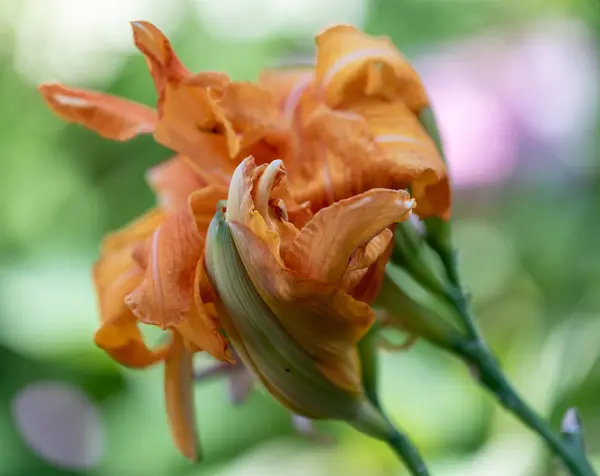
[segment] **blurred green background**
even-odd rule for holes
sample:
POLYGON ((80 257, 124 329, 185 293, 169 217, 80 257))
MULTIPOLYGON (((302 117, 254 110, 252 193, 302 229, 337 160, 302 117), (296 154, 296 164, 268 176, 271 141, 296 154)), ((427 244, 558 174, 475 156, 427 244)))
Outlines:
MULTIPOLYGON (((77 126, 68 126, 47 110, 35 88, 40 81, 55 80, 106 91, 153 105, 156 96, 142 57, 134 51, 127 20, 145 19, 154 22, 171 37, 178 53, 191 70, 222 70, 236 79, 255 79, 262 67, 311 52, 313 34, 331 23, 350 22, 373 34, 388 34, 420 70, 438 113, 456 187, 454 211, 456 240, 460 247, 462 271, 471 288, 480 323, 516 385, 534 407, 550 417, 556 428, 568 406, 578 406, 584 420, 589 451, 600 468, 600 171, 598 133, 600 10, 596 0, 169 0, 1 0, 0 5, 0 357, 0 475, 63 474, 132 475, 208 475, 397 476, 406 474, 389 449, 339 424, 318 424, 319 432, 333 435, 337 445, 321 445, 294 433, 288 414, 261 391, 254 391, 242 407, 229 404, 226 381, 215 379, 197 384, 198 419, 206 458, 201 465, 190 465, 176 452, 169 436, 162 404, 161 368, 137 372, 120 369, 92 344, 97 317, 89 271, 102 236, 132 219, 154 203, 143 177, 147 168, 170 155, 148 136, 123 144, 106 141, 77 126)), ((546 476, 562 473, 535 437, 493 404, 492 398, 476 387, 462 365, 422 342, 407 352, 384 355, 381 362, 383 402, 392 416, 419 444, 434 474, 442 476, 546 476)), ((199 367, 210 364, 200 356, 199 367)))

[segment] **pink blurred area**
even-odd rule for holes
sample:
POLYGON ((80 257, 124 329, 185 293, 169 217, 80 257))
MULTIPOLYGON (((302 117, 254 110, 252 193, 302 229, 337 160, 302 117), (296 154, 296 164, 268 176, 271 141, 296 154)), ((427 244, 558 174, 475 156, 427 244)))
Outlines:
POLYGON ((423 78, 437 116, 454 182, 457 187, 468 188, 502 183, 513 175, 519 162, 527 159, 518 154, 531 141, 545 144, 552 149, 550 156, 561 159, 569 168, 578 169, 583 164, 574 162, 569 150, 584 149, 591 136, 597 106, 588 98, 597 96, 599 73, 597 54, 591 33, 579 22, 562 20, 535 23, 512 33, 489 34, 456 42, 441 49, 416 58, 415 63, 423 78))

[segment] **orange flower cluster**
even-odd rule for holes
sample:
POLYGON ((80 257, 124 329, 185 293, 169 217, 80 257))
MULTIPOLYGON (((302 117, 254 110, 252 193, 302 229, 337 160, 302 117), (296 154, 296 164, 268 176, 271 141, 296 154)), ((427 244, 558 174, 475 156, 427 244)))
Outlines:
MULTIPOLYGON (((230 323, 224 327, 217 293, 205 270, 205 238, 219 200, 235 205, 226 218, 237 228, 236 245, 256 272, 250 274, 264 301, 288 316, 283 326, 319 365, 319 370, 333 381, 359 393, 360 371, 356 364, 355 345, 374 319, 368 304, 378 291, 391 249, 393 223, 407 218, 412 208, 422 217, 449 217, 450 193, 446 168, 434 144, 418 120, 429 104, 417 73, 387 38, 372 38, 349 26, 335 26, 318 35, 315 68, 265 71, 256 83, 231 81, 227 75, 213 72, 191 73, 179 61, 166 37, 150 22, 132 22, 135 44, 145 57, 158 94, 156 109, 105 94, 54 84, 39 86, 44 98, 53 111, 67 121, 81 124, 112 140, 126 141, 140 134, 153 134, 156 140, 178 154, 148 171, 148 181, 160 205, 123 229, 106 237, 93 272, 102 320, 94 342, 124 366, 142 368, 164 360, 167 413, 175 440, 182 453, 193 460, 198 456, 191 397, 193 353, 204 350, 221 361, 232 361, 228 336, 244 347, 244 336, 230 323), (147 347, 138 328, 139 322, 170 330, 171 342, 153 350, 147 347), (299 302, 313 311, 314 320, 303 320, 294 307, 299 302), (414 201, 403 190, 409 188, 414 201)), ((265 380, 266 387, 290 408, 297 406, 265 380)), ((259 365, 249 356, 243 362, 251 368, 259 365)), ((255 368, 262 381, 265 372, 255 368)))

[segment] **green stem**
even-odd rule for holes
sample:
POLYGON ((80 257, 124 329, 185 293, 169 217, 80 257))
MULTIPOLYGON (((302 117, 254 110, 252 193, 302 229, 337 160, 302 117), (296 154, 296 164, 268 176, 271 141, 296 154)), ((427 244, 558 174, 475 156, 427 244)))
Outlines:
POLYGON ((456 252, 447 250, 439 254, 446 269, 450 284, 446 292, 446 297, 456 308, 467 333, 467 339, 454 344, 454 352, 462 358, 476 374, 480 383, 492 393, 496 395, 500 403, 523 423, 541 437, 555 454, 560 457, 573 476, 596 476, 595 472, 588 461, 584 451, 562 438, 550 428, 549 424, 527 405, 512 386, 502 371, 495 357, 491 352, 476 326, 467 297, 464 292, 457 269, 456 252))
POLYGON ((486 344, 477 327, 475 321, 472 317, 468 301, 456 276, 456 280, 446 291, 446 298, 452 303, 453 303, 457 310, 468 337, 471 341, 485 347, 486 344))
POLYGON ((476 342, 457 344, 455 351, 475 372, 481 384, 490 391, 497 396, 502 405, 528 427, 543 438, 554 453, 560 457, 573 476, 597 476, 581 449, 558 436, 550 427, 547 421, 542 418, 526 404, 509 382, 499 366, 496 359, 486 347, 476 342))
POLYGON ((430 474, 418 450, 407 435, 396 428, 386 415, 382 408, 378 392, 377 351, 375 338, 377 334, 377 327, 375 324, 370 332, 359 342, 358 347, 363 373, 363 385, 367 398, 388 423, 391 430, 390 436, 385 440, 391 448, 410 471, 413 476, 429 476, 430 474))
POLYGON ((430 474, 425 463, 419 453, 416 447, 412 443, 406 434, 396 430, 387 441, 389 445, 403 462, 410 471, 413 476, 429 476, 430 474))

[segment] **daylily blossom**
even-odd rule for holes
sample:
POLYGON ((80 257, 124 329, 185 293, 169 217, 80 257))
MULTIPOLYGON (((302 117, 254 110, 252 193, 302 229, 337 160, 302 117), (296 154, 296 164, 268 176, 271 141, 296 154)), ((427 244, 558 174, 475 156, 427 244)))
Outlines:
POLYGON ((391 250, 394 223, 406 219, 415 203, 403 189, 408 188, 417 199, 415 211, 422 216, 448 217, 450 200, 446 170, 438 152, 418 119, 429 106, 417 74, 387 39, 373 39, 350 27, 334 27, 318 36, 315 70, 265 72, 258 83, 233 82, 225 73, 191 73, 182 65, 165 36, 149 22, 132 22, 135 44, 145 57, 158 94, 156 109, 102 93, 54 84, 39 87, 50 108, 67 121, 82 124, 109 139, 124 141, 149 132, 177 155, 148 171, 147 178, 160 204, 127 227, 106 237, 94 273, 101 320, 94 342, 122 365, 139 369, 164 361, 167 414, 176 445, 191 460, 199 457, 194 423, 192 393, 192 354, 203 350, 222 362, 233 362, 231 343, 249 369, 282 402, 296 414, 316 418, 353 418, 363 399, 355 345, 371 324, 374 316, 369 304, 378 292, 391 250), (240 327, 239 320, 223 302, 222 290, 213 288, 218 272, 208 278, 205 267, 205 241, 218 201, 227 200, 226 217, 219 220, 230 228, 252 288, 271 313, 268 325, 285 332, 317 380, 349 402, 349 406, 309 399, 310 391, 301 392, 285 378, 276 380, 261 348, 240 327), (169 332, 169 340, 154 350, 147 347, 137 326, 141 323, 157 326, 169 332))

